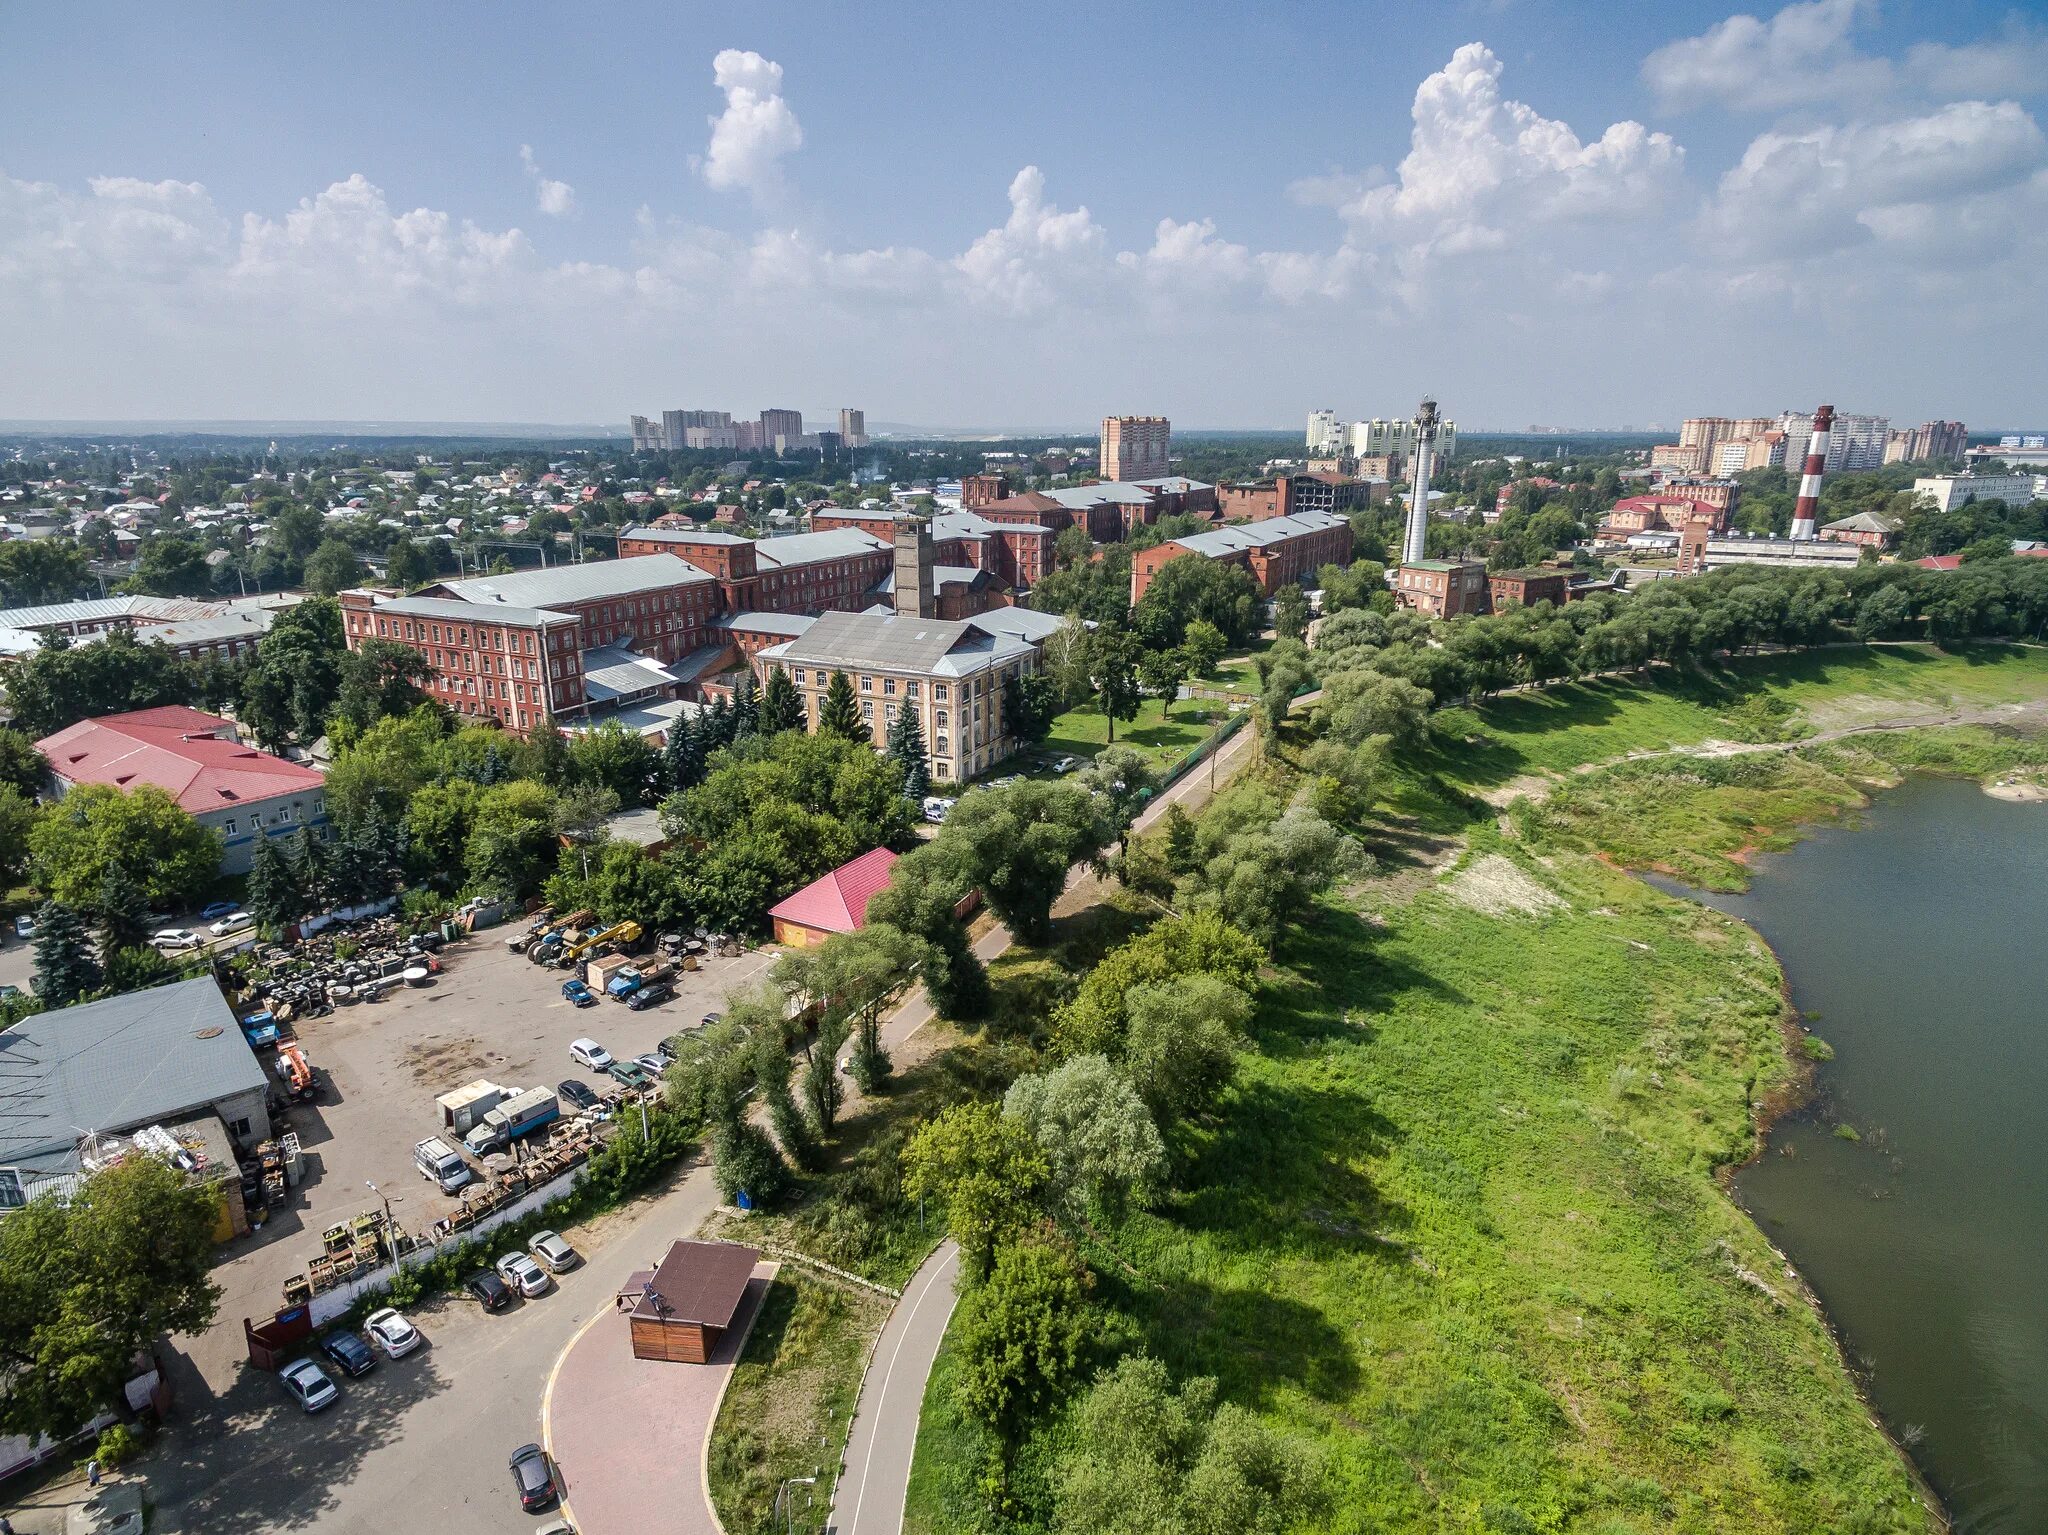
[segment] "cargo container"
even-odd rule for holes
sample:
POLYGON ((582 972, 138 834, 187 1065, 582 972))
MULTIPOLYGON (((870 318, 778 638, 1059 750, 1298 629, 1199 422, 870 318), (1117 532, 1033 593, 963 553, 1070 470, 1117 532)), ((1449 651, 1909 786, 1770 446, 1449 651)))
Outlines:
POLYGON ((466 1134, 493 1108, 512 1095, 507 1089, 486 1080, 479 1079, 438 1097, 436 1101, 441 1113, 444 1128, 460 1135, 466 1134))

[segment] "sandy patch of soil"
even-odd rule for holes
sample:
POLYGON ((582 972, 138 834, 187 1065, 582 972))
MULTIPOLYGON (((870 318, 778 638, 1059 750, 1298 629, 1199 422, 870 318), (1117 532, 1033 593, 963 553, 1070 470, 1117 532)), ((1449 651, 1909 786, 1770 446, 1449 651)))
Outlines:
POLYGON ((1568 904, 1559 896, 1536 881, 1503 855, 1487 853, 1469 863, 1446 883, 1446 891, 1454 901, 1484 915, 1499 917, 1511 915, 1539 916, 1568 904))

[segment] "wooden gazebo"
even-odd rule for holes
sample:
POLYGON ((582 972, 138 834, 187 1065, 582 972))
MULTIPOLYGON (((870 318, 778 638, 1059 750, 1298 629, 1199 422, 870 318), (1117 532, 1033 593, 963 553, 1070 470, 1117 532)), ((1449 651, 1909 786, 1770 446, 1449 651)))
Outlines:
POLYGON ((759 1255, 755 1249, 731 1243, 678 1240, 644 1282, 629 1314, 632 1351, 635 1358, 694 1363, 707 1363, 737 1313, 759 1255))

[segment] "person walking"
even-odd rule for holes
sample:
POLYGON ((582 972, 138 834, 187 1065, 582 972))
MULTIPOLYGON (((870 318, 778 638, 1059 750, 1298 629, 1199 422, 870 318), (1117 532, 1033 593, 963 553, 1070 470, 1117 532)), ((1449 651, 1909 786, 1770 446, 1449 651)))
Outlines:
POLYGON ((100 1485, 101 1477, 100 1467, 96 1457, 89 1462, 87 1470, 88 1483, 90 1487, 96 1488, 100 1485))

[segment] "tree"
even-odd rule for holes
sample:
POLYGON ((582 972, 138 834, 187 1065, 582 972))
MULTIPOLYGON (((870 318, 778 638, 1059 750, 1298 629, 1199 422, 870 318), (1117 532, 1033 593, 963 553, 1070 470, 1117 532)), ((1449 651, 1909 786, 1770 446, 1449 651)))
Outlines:
POLYGON ((366 730, 382 718, 404 716, 427 701, 422 686, 432 678, 432 668, 423 655, 412 647, 393 641, 371 638, 337 657, 338 686, 333 711, 359 731, 366 730))
POLYGON ((436 561, 421 545, 409 537, 402 536, 393 542, 386 554, 386 577, 393 585, 408 589, 422 585, 433 579, 437 571, 436 561))
POLYGON ((1166 1161, 1164 1148, 1151 1114, 1132 1085, 1101 1055, 1072 1058, 1048 1073, 1020 1076, 1005 1094, 1003 1114, 1023 1124, 1044 1153, 1051 1173, 1050 1186, 1072 1214, 1083 1219, 1092 1214, 1119 1221, 1130 1206, 1148 1204, 1163 1185, 1166 1161))
MULTIPOLYGON (((1263 824, 1234 825, 1212 814, 1197 831, 1204 856, 1200 869, 1185 881, 1184 909, 1210 909, 1224 914, 1254 938, 1271 943, 1283 927, 1304 915, 1318 896, 1340 875, 1357 870, 1362 856, 1358 848, 1307 805, 1296 805, 1263 824)), ((1261 791, 1251 785, 1247 800, 1261 791)))
POLYGON ((336 834, 329 873, 334 901, 342 907, 379 902, 394 893, 401 882, 405 849, 403 830, 373 800, 358 810, 345 811, 337 806, 332 823, 336 834))
POLYGON ((887 754, 900 768, 903 776, 903 793, 909 799, 921 801, 931 792, 926 743, 919 712, 915 707, 907 705, 899 708, 889 730, 887 754))
POLYGON ((1307 653, 1296 640, 1279 639, 1256 663, 1261 679, 1261 690, 1256 710, 1264 750, 1272 750, 1282 726, 1291 712, 1294 698, 1313 679, 1307 653))
POLYGON ((302 824, 289 840, 287 854, 301 898, 301 917, 320 911, 331 902, 330 866, 331 860, 325 847, 314 835, 310 826, 302 824))
POLYGON ((307 895, 300 883, 299 873, 276 838, 261 835, 253 852, 244 897, 244 907, 264 929, 279 930, 303 916, 307 910, 307 895))
POLYGON ((208 1278, 216 1257, 212 1231, 219 1217, 219 1191, 146 1154, 128 1158, 89 1177, 70 1199, 32 1199, 0 1224, 0 1349, 10 1366, 0 1374, 0 1432, 66 1439, 107 1406, 118 1404, 135 1357, 169 1333, 200 1333, 212 1325, 221 1293, 208 1278))
POLYGON ((48 899, 37 911, 35 936, 33 940, 35 992, 48 1007, 61 1008, 83 999, 102 987, 105 978, 94 953, 89 931, 76 908, 48 899))
POLYGON ((722 1196, 736 1204, 744 1197, 751 1208, 768 1208, 779 1202, 789 1185, 788 1170, 766 1132, 753 1122, 737 1117, 717 1125, 712 1133, 713 1174, 722 1196))
POLYGON ((998 1249, 1038 1217, 1038 1201, 1050 1174, 1046 1157, 1023 1123, 1005 1116, 998 1104, 982 1101, 952 1105, 919 1127, 901 1154, 906 1196, 921 1203, 927 1200, 944 1207, 948 1233, 960 1248, 962 1271, 970 1284, 979 1284, 990 1274, 998 1249))
POLYGON ((303 602, 278 614, 258 646, 256 659, 243 683, 242 719, 267 746, 278 747, 294 738, 307 743, 320 736, 341 689, 343 660, 347 650, 339 606, 329 598, 303 602))
POLYGON ((1105 624, 1093 633, 1089 651, 1089 684, 1095 701, 1107 721, 1107 739, 1113 743, 1116 720, 1135 720, 1142 699, 1138 673, 1142 647, 1135 635, 1105 624))
POLYGON ((844 671, 834 671, 818 714, 818 733, 838 736, 851 741, 868 742, 872 739, 868 724, 861 719, 851 680, 844 671))
POLYGON ((1385 737, 1397 747, 1418 741, 1426 728, 1433 699, 1429 693, 1406 679, 1370 670, 1342 670, 1326 677, 1312 716, 1313 729, 1325 737, 1353 746, 1375 736, 1385 737))
POLYGON ((760 734, 769 735, 802 728, 803 723, 803 705, 786 670, 778 666, 770 670, 761 695, 757 723, 760 734))
POLYGON ((0 886, 10 887, 19 881, 29 864, 32 829, 41 812, 10 784, 0 782, 0 886))
POLYGON ((1032 1237, 1001 1247, 985 1280, 965 1291, 954 1324, 959 1359, 958 1402, 964 1413, 996 1436, 1007 1463, 1033 1422, 1054 1405, 1078 1373, 1086 1353, 1088 1333, 1087 1276, 1066 1244, 1047 1237, 1032 1237))
POLYGON ((0 590, 7 606, 23 606, 62 602, 76 596, 91 578, 86 553, 72 540, 53 537, 18 540, 0 544, 0 590))
POLYGON ((1310 618, 1310 611, 1306 596, 1299 584, 1288 582, 1275 595, 1275 632, 1279 637, 1299 641, 1306 634, 1310 618))
POLYGON ((565 737, 550 713, 530 732, 529 741, 534 753, 534 776, 550 788, 560 789, 568 783, 572 771, 568 745, 565 737))
POLYGON ((822 1143, 813 1122, 799 1111, 793 1091, 793 1068, 782 1031, 781 994, 766 988, 761 996, 753 998, 733 998, 728 1005, 729 1018, 736 1023, 748 1023, 752 1030, 749 1041, 752 1056, 754 1080, 782 1150, 801 1168, 815 1168, 822 1164, 822 1143))
POLYGON ((922 844, 898 859, 891 869, 889 882, 870 899, 867 915, 869 929, 881 926, 906 933, 926 946, 921 978, 932 1005, 941 1015, 957 1021, 979 1017, 988 1004, 987 974, 971 944, 966 923, 958 914, 959 906, 973 888, 958 860, 950 860, 931 844, 922 844))
POLYGON ((110 956, 117 949, 141 945, 147 941, 150 931, 148 901, 133 878, 120 863, 112 863, 106 869, 94 908, 94 915, 98 923, 102 953, 110 956))
POLYGON ((355 550, 346 542, 338 538, 329 538, 322 542, 305 563, 303 579, 305 585, 319 595, 328 597, 355 584, 361 574, 361 562, 355 550))
POLYGON ((514 780, 482 790, 463 849, 463 865, 470 887, 479 892, 517 898, 536 888, 556 842, 553 798, 543 785, 529 780, 514 780))
POLYGON ((1219 977, 1198 973, 1132 987, 1124 997, 1127 1020, 1124 1063, 1134 1088, 1161 1127, 1169 1126, 1209 1110, 1232 1078, 1252 1007, 1249 994, 1219 977))
POLYGON ((678 794, 700 783, 705 775, 706 755, 694 715, 676 718, 668 732, 661 761, 661 781, 666 794, 678 794))
POLYGON ((1110 826, 1093 794, 1077 783, 1026 781, 1008 787, 979 790, 960 799, 933 844, 957 872, 966 889, 979 889, 993 911, 1026 943, 1041 944, 1051 935, 1050 911, 1073 864, 1099 855, 1110 835, 1110 826))
POLYGON ((32 800, 41 791, 49 767, 32 739, 22 731, 0 725, 0 787, 12 787, 23 800, 32 800))
POLYGON ((196 540, 160 534, 144 542, 134 572, 126 584, 131 590, 161 596, 204 596, 210 591, 212 583, 211 569, 206 562, 207 549, 196 540))
POLYGON ((1120 1056, 1126 1052, 1129 994, 1134 987, 1190 975, 1214 975, 1249 993, 1267 957, 1264 948, 1247 933, 1211 911, 1198 911, 1156 924, 1141 935, 1111 950, 1087 975, 1074 997, 1062 1008, 1055 1025, 1054 1052, 1061 1057, 1092 1053, 1120 1056))
POLYGON ((1075 781, 1095 795, 1105 809, 1110 829, 1124 846, 1128 831, 1145 804, 1151 799, 1158 787, 1158 777, 1144 756, 1127 746, 1109 746, 1095 757, 1076 777, 1075 781))
POLYGON ((46 737, 81 719, 169 704, 188 703, 192 697, 192 674, 166 646, 139 641, 132 632, 114 631, 86 644, 73 645, 64 635, 46 634, 38 648, 14 664, 7 673, 7 697, 16 728, 34 740, 46 737))
POLYGON ((748 670, 741 674, 732 691, 733 738, 738 739, 756 733, 759 720, 759 695, 752 672, 748 670))
POLYGON ((1228 649, 1228 641, 1222 630, 1206 619, 1196 618, 1187 624, 1182 645, 1189 662, 1190 676, 1201 677, 1212 675, 1228 649))
POLYGON ((569 753, 574 777, 582 783, 610 789, 619 805, 631 807, 645 804, 659 765, 654 748, 639 734, 614 719, 591 731, 582 731, 570 742, 569 753))
POLYGON ((1132 625, 1153 645, 1168 647, 1181 643, 1190 624, 1198 619, 1212 624, 1233 643, 1245 643, 1257 631, 1260 602, 1258 586, 1246 568, 1183 554, 1166 562, 1153 572, 1144 595, 1132 613, 1132 625))
POLYGON ((1005 679, 1002 705, 1004 726, 1008 733, 1022 745, 1031 745, 1044 740, 1060 710, 1057 685, 1053 677, 1045 673, 1036 672, 1019 677, 1013 676, 1005 679))
POLYGON ((82 911, 94 908, 111 866, 121 865, 151 905, 175 906, 196 897, 212 884, 220 865, 224 845, 221 833, 201 825, 160 788, 147 784, 126 792, 111 785, 82 783, 36 821, 30 832, 31 866, 36 885, 54 900, 82 911))

